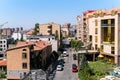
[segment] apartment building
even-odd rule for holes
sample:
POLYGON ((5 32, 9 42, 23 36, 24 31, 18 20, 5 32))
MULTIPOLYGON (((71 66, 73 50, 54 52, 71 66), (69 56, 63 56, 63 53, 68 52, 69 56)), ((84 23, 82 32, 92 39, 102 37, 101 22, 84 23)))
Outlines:
POLYGON ((89 33, 88 20, 87 14, 90 13, 94 12, 96 10, 89 10, 84 12, 83 11, 82 15, 77 17, 77 21, 78 23, 77 22, 78 26, 77 25, 78 29, 79 27, 78 36, 77 36, 79 40, 79 37, 81 41, 86 45, 87 45, 89 41, 89 37, 88 33, 89 33))
POLYGON ((77 40, 81 40, 82 42, 82 36, 83 38, 82 33, 82 17, 81 16, 77 16, 77 30, 76 28, 77 32, 76 34, 77 40))
POLYGON ((100 50, 100 54, 104 55, 108 60, 109 61, 118 65, 120 65, 120 35, 119 37, 120 33, 120 8, 115 8, 117 9, 105 10, 98 10, 94 12, 87 14, 89 29, 89 40, 92 41, 92 49, 96 50, 100 50))
POLYGON ((60 24, 52 23, 49 23, 45 24, 40 24, 39 27, 39 34, 42 35, 53 35, 57 37, 58 39, 59 40, 60 40, 60 36, 61 26, 60 24))
POLYGON ((0 40, 0 59, 4 59, 5 58, 6 50, 7 50, 9 43, 10 45, 11 40, 13 40, 13 38, 9 37, 2 37, 0 40))
POLYGON ((65 23, 67 24, 64 24, 61 28, 62 37, 65 37, 69 35, 69 33, 70 23, 65 23))
POLYGON ((41 40, 39 41, 34 41, 36 42, 31 41, 27 42, 18 42, 16 46, 13 48, 7 50, 7 79, 10 80, 20 80, 22 78, 32 70, 43 69, 47 68, 46 67, 46 65, 48 65, 50 54, 51 56, 52 50, 51 52, 52 48, 51 44, 50 44, 45 41, 41 41, 41 40))
POLYGON ((12 35, 12 29, 10 28, 5 28, 1 29, 2 36, 3 35, 8 36, 12 35))

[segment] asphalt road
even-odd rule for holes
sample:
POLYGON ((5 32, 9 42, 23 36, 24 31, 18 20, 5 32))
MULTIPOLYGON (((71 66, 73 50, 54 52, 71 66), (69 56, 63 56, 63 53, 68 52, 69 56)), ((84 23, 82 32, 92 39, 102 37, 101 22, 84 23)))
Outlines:
POLYGON ((73 60, 73 55, 74 51, 70 51, 70 49, 69 49, 66 51, 70 54, 69 55, 68 57, 64 57, 65 59, 65 63, 63 69, 64 67, 63 71, 56 71, 56 72, 55 76, 53 80, 78 80, 78 73, 73 73, 72 70, 72 65, 73 63, 77 64, 77 61, 75 60, 73 60))

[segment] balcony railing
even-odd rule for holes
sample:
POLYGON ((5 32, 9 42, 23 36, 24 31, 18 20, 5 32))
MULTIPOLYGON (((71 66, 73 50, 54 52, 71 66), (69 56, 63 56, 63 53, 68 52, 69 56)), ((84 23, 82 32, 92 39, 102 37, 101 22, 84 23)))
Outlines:
POLYGON ((102 27, 108 27, 109 26, 114 27, 116 25, 114 24, 101 24, 102 27))

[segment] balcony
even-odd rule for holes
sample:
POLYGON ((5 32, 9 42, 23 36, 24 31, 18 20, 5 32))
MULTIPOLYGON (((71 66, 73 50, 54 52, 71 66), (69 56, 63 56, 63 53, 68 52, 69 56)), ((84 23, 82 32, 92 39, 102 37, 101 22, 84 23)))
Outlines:
POLYGON ((49 35, 52 35, 52 31, 50 30, 48 30, 49 35))
POLYGON ((103 45, 113 45, 114 47, 114 42, 102 42, 103 45))
POLYGON ((53 26, 48 26, 49 29, 53 28, 51 27, 53 26))
POLYGON ((102 27, 110 27, 108 26, 113 27, 116 25, 114 24, 101 24, 102 27))

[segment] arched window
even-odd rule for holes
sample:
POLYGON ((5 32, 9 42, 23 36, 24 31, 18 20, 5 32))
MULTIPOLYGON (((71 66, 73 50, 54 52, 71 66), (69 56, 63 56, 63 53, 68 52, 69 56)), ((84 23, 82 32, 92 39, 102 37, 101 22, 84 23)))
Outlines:
POLYGON ((28 51, 25 49, 23 49, 23 51, 28 51))

